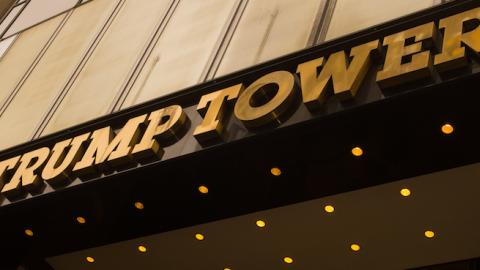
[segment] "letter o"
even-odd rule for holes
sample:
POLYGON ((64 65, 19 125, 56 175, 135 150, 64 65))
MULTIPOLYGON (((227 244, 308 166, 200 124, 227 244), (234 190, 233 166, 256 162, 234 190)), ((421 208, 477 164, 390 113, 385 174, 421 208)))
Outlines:
POLYGON ((280 123, 280 119, 288 110, 295 100, 295 78, 293 74, 287 71, 277 71, 268 74, 260 78, 254 82, 247 88, 243 92, 238 99, 235 105, 234 112, 235 116, 248 128, 257 128, 274 123, 280 123), (276 85, 276 90, 270 87, 276 85), (266 103, 264 101, 268 99, 266 103))

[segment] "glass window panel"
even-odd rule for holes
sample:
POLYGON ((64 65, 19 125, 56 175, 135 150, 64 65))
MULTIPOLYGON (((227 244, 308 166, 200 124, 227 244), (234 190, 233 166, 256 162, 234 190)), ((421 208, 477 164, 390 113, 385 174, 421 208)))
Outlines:
POLYGON ((127 0, 78 77, 49 123, 44 133, 47 134, 80 123, 84 122, 107 113, 119 91, 124 88, 137 62, 142 56, 158 25, 164 17, 173 0, 145 0, 140 4, 135 0, 127 0))
POLYGON ((331 21, 329 29, 327 33, 326 40, 330 40, 334 38, 349 34, 396 18, 427 8, 439 3, 437 0, 405 0, 397 1, 375 0, 363 0, 360 5, 358 0, 337 0, 336 6, 331 21))
POLYGON ((17 36, 13 36, 4 40, 0 41, 0 60, 1 60, 13 43, 14 41, 17 36))
POLYGON ((26 73, 61 22, 64 18, 63 16, 59 16, 36 27, 28 30, 18 35, 18 37, 11 46, 7 54, 6 53, 0 61, 0 102, 3 104, 8 95, 15 89, 22 78, 26 73))
POLYGON ((223 75, 262 62, 305 48, 311 39, 320 9, 324 7, 324 0, 302 0, 300 5, 298 0, 280 0, 274 1, 254 0, 250 0, 221 62, 216 75, 217 76, 223 75))
POLYGON ((58 94, 65 86, 101 29, 119 2, 115 0, 95 0, 74 10, 70 17, 35 68, 22 86, 17 94, 0 118, 0 126, 8 128, 8 132, 0 133, 0 150, 29 140, 33 134, 58 94))
POLYGON ((174 92, 186 87, 199 83, 210 59, 217 50, 220 39, 224 36, 228 23, 233 15, 234 8, 237 4, 237 0, 182 0, 177 8, 144 66, 123 106, 128 106, 139 103, 174 92))
POLYGON ((39 23, 63 12, 73 7, 77 4, 78 0, 31 0, 21 14, 5 34, 5 36, 9 36, 19 32, 39 23))
POLYGON ((1 0, 0 3, 0 21, 12 5, 14 4, 15 0, 1 0))
MULTIPOLYGON (((14 7, 0 24, 0 35, 1 35, 7 30, 9 26, 16 17, 18 14, 22 9, 24 5, 25 4, 21 4, 14 7)), ((4 34, 3 36, 5 36, 4 34)))

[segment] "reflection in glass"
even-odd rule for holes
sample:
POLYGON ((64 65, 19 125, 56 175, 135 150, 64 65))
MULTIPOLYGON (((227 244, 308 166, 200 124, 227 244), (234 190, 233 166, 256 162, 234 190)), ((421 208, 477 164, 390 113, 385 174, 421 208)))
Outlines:
POLYGON ((17 16, 21 11, 24 5, 25 4, 21 4, 16 6, 12 9, 1 23, 0 26, 0 36, 4 36, 6 35, 2 35, 9 27, 12 22, 13 21, 14 21, 17 16))
POLYGON ((216 75, 217 77, 262 62, 302 49, 309 45, 313 42, 312 36, 316 27, 316 23, 324 6, 324 0, 302 0, 300 5, 298 0, 280 0, 274 1, 254 0, 250 0, 221 62, 216 75))
POLYGON ((183 88, 197 84, 203 80, 202 76, 209 65, 210 60, 217 51, 221 40, 224 34, 238 2, 234 0, 182 0, 175 11, 145 64, 124 104, 124 108, 142 102, 177 91, 183 88))
POLYGON ((95 39, 119 2, 112 0, 95 0, 74 10, 72 14, 30 75, 23 84, 14 98, 0 118, 0 126, 8 128, 8 132, 0 133, 0 149, 27 141, 31 138, 52 105, 55 99, 67 84, 95 39))
POLYGON ((5 38, 9 36, 24 30, 28 28, 52 17, 73 7, 77 4, 78 0, 30 0, 26 7, 5 34, 5 38))
POLYGON ((11 46, 13 43, 16 37, 17 36, 13 36, 4 40, 0 41, 0 60, 2 59, 5 54, 11 46))
POLYGON ((46 134, 84 122, 108 113, 112 108, 117 95, 125 86, 138 61, 144 52, 149 41, 157 27, 166 14, 168 7, 172 4, 173 0, 148 0, 139 4, 137 0, 126 0, 121 9, 76 80, 49 123, 43 134, 46 134))
POLYGON ((15 0, 1 0, 0 3, 0 22, 1 22, 4 16, 12 6, 15 2, 15 0))
POLYGON ((440 2, 437 0, 406 0, 396 1, 374 0, 362 0, 360 5, 358 0, 337 0, 336 6, 334 12, 326 38, 328 40, 352 33, 405 15, 428 8, 440 2))

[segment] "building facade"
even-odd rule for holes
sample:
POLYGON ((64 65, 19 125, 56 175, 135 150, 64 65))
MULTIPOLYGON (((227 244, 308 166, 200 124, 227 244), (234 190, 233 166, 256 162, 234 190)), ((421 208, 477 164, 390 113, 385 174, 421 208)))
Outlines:
POLYGON ((480 246, 478 229, 479 175, 476 115, 479 111, 477 97, 480 3, 476 1, 405 0, 401 1, 369 0, 224 0, 16 0, 0 4, 0 126, 5 128, 0 135, 0 212, 4 241, 2 267, 9 269, 418 269, 479 269, 480 246))

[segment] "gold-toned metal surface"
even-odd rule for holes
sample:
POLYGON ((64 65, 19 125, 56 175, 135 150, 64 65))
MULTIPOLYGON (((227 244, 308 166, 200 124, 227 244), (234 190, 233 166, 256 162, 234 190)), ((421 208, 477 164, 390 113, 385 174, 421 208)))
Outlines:
POLYGON ((258 128, 262 126, 281 122, 281 118, 288 109, 293 105, 295 97, 295 80, 294 75, 287 71, 277 71, 265 75, 251 84, 239 97, 236 103, 234 110, 235 116, 248 128, 258 128))
POLYGON ((40 177, 37 171, 41 166, 48 158, 50 153, 50 148, 44 147, 39 149, 29 152, 23 155, 20 160, 20 163, 17 169, 11 179, 10 182, 5 184, 1 192, 4 196, 10 199, 15 197, 21 194, 23 188, 24 188, 31 193, 36 191, 42 186, 43 182, 40 177))
POLYGON ((464 33, 464 26, 465 22, 472 21, 480 19, 480 7, 440 20, 439 24, 439 28, 444 30, 444 40, 441 54, 435 55, 435 68, 442 72, 465 66, 468 61, 466 55, 466 47, 472 50, 476 53, 480 53, 480 27, 477 27, 464 33))
POLYGON ((99 165, 108 160, 109 163, 113 165, 121 165, 130 161, 130 154, 133 144, 136 143, 140 135, 139 125, 146 121, 147 114, 146 114, 130 119, 116 136, 111 127, 107 127, 94 131, 91 136, 91 141, 81 160, 75 164, 73 171, 81 175, 88 174, 96 172, 96 168, 92 165, 99 165))
POLYGON ((189 120, 181 106, 177 105, 174 105, 152 112, 148 118, 149 123, 144 133, 142 138, 138 144, 134 146, 132 153, 135 157, 140 159, 154 157, 161 158, 163 151, 161 144, 171 143, 173 141, 178 141, 181 137, 183 131, 189 120))
POLYGON ((431 39, 436 40, 437 34, 437 30, 434 21, 426 24, 419 26, 385 37, 383 44, 388 47, 383 70, 379 71, 377 75, 377 81, 382 88, 386 88, 413 81, 430 77, 433 61, 432 53, 428 50, 424 50, 422 45, 424 41, 431 39), (406 41, 414 38, 414 44, 406 45, 406 41), (404 60, 408 56, 412 59, 404 64, 404 60))
POLYGON ((370 54, 375 50, 380 50, 380 40, 375 40, 353 48, 350 53, 351 62, 347 64, 348 58, 344 50, 330 55, 319 75, 317 77, 317 69, 324 64, 324 57, 318 58, 298 65, 297 71, 300 75, 302 90, 303 101, 310 110, 318 109, 325 102, 331 91, 327 89, 331 80, 334 92, 339 98, 343 100, 351 98, 355 96, 359 88, 372 64, 370 54))
POLYGON ((43 179, 53 186, 63 185, 68 183, 69 181, 73 180, 70 175, 73 167, 80 159, 83 154, 82 144, 90 137, 90 133, 86 133, 76 137, 72 139, 68 139, 58 143, 53 147, 50 157, 43 170, 41 175, 43 179), (69 149, 66 151, 67 147, 69 149))
POLYGON ((10 170, 16 167, 18 162, 19 161, 21 156, 17 156, 12 158, 11 158, 0 162, 0 190, 2 190, 7 178, 5 177, 6 171, 10 170))
POLYGON ((225 112, 228 106, 237 98, 239 94, 244 88, 242 84, 238 84, 203 96, 197 106, 197 109, 201 115, 205 115, 201 124, 196 127, 193 134, 196 139, 201 143, 213 139, 221 139, 224 131, 224 126, 227 119, 225 112))

